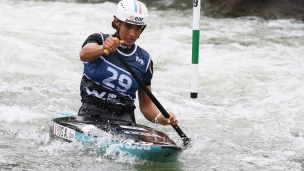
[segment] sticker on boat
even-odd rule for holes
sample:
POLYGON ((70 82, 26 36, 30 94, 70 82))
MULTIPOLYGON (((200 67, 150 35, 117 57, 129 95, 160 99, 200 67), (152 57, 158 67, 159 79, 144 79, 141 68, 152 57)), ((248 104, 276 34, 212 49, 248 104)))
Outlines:
POLYGON ((122 148, 131 149, 146 150, 151 150, 150 146, 154 144, 153 143, 143 142, 135 142, 134 140, 130 140, 126 139, 128 140, 121 140, 120 143, 120 147, 122 148))
POLYGON ((69 128, 58 124, 54 123, 54 135, 55 135, 61 138, 71 141, 76 141, 75 136, 75 130, 69 128))

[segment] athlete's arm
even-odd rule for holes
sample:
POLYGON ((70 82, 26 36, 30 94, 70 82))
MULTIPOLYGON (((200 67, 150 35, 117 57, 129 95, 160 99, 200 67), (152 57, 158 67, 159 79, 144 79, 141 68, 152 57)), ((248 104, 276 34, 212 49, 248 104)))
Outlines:
MULTIPOLYGON (((147 120, 152 121, 150 122, 155 122, 155 120, 156 116, 160 113, 154 104, 149 97, 144 91, 142 88, 139 88, 138 92, 139 106, 141 111, 147 120)), ((175 125, 179 122, 178 121, 175 116, 172 112, 169 112, 170 118, 168 119, 161 115, 158 117, 157 118, 157 122, 163 125, 169 125, 167 124, 175 125)), ((151 92, 151 86, 147 86, 147 87, 151 92)))
POLYGON ((104 50, 107 49, 111 52, 114 52, 119 45, 124 43, 124 41, 123 40, 119 40, 111 36, 109 36, 102 45, 97 44, 99 43, 92 42, 85 44, 80 52, 79 56, 81 61, 89 61, 87 62, 93 61, 97 59, 102 55, 104 54, 104 50))
POLYGON ((103 54, 103 49, 104 51, 103 45, 99 45, 96 43, 89 43, 85 45, 80 52, 79 57, 80 55, 80 60, 83 61, 89 61, 87 62, 93 61, 97 59, 103 54))

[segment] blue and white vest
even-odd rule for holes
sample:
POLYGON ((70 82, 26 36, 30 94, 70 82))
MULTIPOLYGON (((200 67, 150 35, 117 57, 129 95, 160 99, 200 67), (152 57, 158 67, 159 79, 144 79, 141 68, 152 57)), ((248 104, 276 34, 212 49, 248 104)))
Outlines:
MULTIPOLYGON (((100 56, 97 60, 90 62, 84 62, 84 75, 81 84, 81 94, 83 102, 118 105, 127 106, 135 106, 134 102, 136 98, 136 92, 139 88, 139 85, 132 75, 128 72, 126 68, 116 55, 116 54, 112 52, 107 55, 100 56)), ((153 64, 150 56, 145 50, 134 44, 132 48, 133 50, 126 53, 127 51, 123 49, 123 46, 116 49, 132 68, 135 72, 143 81, 146 85, 150 85, 152 77, 153 71, 153 64)), ((86 40, 83 46, 88 43, 94 42, 102 45, 105 39, 111 35, 100 33, 96 33, 89 36, 86 40)))

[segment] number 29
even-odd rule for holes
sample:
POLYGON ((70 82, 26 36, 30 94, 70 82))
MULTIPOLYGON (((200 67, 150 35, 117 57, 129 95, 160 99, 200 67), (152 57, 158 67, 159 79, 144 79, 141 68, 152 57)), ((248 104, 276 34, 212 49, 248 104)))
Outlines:
POLYGON ((116 89, 122 92, 125 92, 129 90, 132 84, 132 81, 130 77, 124 74, 120 74, 120 76, 118 73, 114 68, 108 67, 107 70, 108 71, 112 73, 112 76, 103 80, 103 83, 110 87, 114 89, 115 88, 115 84, 112 83, 113 81, 118 80, 118 84, 122 87, 118 87, 117 85, 116 89))

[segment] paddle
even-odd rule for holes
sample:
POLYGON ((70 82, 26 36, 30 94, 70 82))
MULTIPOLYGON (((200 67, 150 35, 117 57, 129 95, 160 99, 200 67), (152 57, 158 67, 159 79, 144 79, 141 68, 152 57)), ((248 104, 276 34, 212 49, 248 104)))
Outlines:
MULTIPOLYGON (((168 113, 156 98, 146 86, 143 82, 137 75, 131 67, 121 55, 117 50, 115 52, 119 59, 131 74, 135 79, 143 90, 144 90, 149 97, 156 106, 158 108, 165 118, 169 118, 170 116, 168 113)), ((183 144, 186 146, 190 144, 191 140, 191 139, 187 137, 183 131, 182 131, 178 125, 172 125, 172 126, 181 138, 183 140, 183 144)), ((106 49, 104 52, 105 54, 109 54, 110 52, 110 51, 106 49)))

